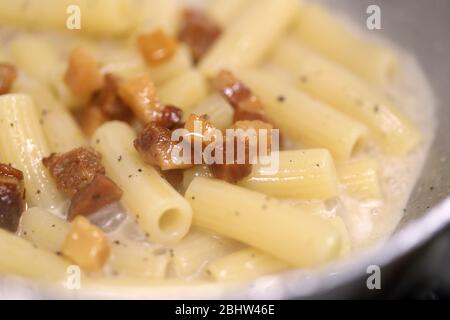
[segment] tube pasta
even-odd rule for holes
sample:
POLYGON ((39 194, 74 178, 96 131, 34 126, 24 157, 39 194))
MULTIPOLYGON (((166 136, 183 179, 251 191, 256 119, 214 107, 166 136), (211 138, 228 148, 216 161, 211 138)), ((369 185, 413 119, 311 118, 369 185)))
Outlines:
POLYGON ((298 26, 295 31, 306 43, 335 61, 343 65, 365 79, 375 83, 382 83, 392 79, 396 73, 398 68, 398 58, 395 52, 390 49, 365 40, 360 36, 356 35, 340 21, 329 13, 326 9, 318 5, 313 4, 302 6, 298 20, 298 26))
POLYGON ((248 10, 232 23, 211 49, 200 63, 200 69, 205 76, 209 77, 213 77, 222 69, 229 69, 232 71, 236 71, 242 68, 254 66, 264 57, 275 43, 277 39, 288 27, 294 20, 297 9, 297 0, 264 0, 257 1, 248 10), (264 21, 264 28, 261 28, 261 21, 264 21), (267 19, 267 13, 270 13, 270 19, 267 19))
POLYGON ((172 263, 175 274, 182 279, 191 279, 205 276, 206 268, 209 263, 229 254, 234 251, 239 250, 241 246, 234 241, 198 230, 191 230, 184 240, 175 246, 172 251, 172 263))
POLYGON ((291 205, 270 198, 262 194, 220 181, 204 178, 196 178, 190 185, 186 193, 185 197, 192 206, 194 213, 193 223, 197 226, 245 243, 270 254, 291 265, 298 267, 304 267, 316 265, 330 260, 338 255, 341 248, 340 234, 333 226, 323 219, 309 212, 303 211, 291 205))
POLYGON ((42 124, 51 152, 64 153, 87 144, 85 137, 70 113, 65 110, 51 110, 42 117, 42 124))
POLYGON ((188 49, 185 45, 180 44, 176 53, 170 60, 161 65, 155 66, 150 66, 146 64, 142 57, 138 53, 131 50, 101 50, 100 54, 98 54, 102 73, 111 73, 126 78, 132 77, 139 73, 148 73, 151 79, 158 85, 160 85, 176 76, 189 71, 193 65, 191 55, 188 49))
POLYGON ((50 154, 50 151, 35 108, 33 102, 29 96, 18 94, 8 94, 0 97, 0 133, 0 157, 2 162, 6 163, 10 163, 16 168, 22 171, 24 176, 26 191, 26 198, 29 205, 41 207, 45 209, 54 209, 63 203, 63 198, 57 189, 55 184, 49 173, 42 164, 42 159, 50 154))
MULTIPOLYGON (((233 123, 234 110, 232 106, 222 97, 218 94, 213 94, 207 98, 191 110, 191 113, 201 116, 202 115, 207 115, 208 121, 218 129, 223 130, 230 127, 233 123)), ((189 116, 187 113, 185 116, 189 116)))
POLYGON ((65 260, 52 252, 37 248, 31 243, 26 240, 21 238, 0 228, 0 256, 7 258, 0 259, 0 274, 14 274, 22 276, 51 281, 61 281, 65 279, 67 275, 67 271, 70 264, 65 260))
POLYGON ((140 24, 139 22, 138 32, 144 32, 153 31, 157 29, 161 29, 165 32, 171 35, 176 35, 178 27, 179 4, 177 0, 135 0, 140 13, 140 24))
POLYGON ((253 2, 253 0, 214 0, 209 2, 207 9, 207 14, 211 17, 218 23, 222 26, 225 27, 230 23, 238 16, 240 12, 242 12, 244 7, 253 2))
POLYGON ((140 278, 161 279, 165 279, 166 270, 170 259, 168 251, 152 247, 145 243, 142 242, 121 240, 111 245, 111 250, 110 267, 113 273, 122 277, 133 277, 140 278))
POLYGON ((183 174, 182 189, 184 193, 188 188, 193 179, 197 177, 212 177, 212 175, 207 165, 199 165, 194 167, 184 170, 183 174))
POLYGON ((293 85, 281 78, 267 71, 254 70, 240 73, 240 77, 262 101, 268 118, 276 125, 281 128, 293 139, 308 147, 328 149, 337 160, 344 160, 349 158, 359 146, 365 142, 367 134, 367 128, 360 123, 297 90, 293 85))
POLYGON ((124 192, 122 202, 139 225, 148 235, 151 239, 157 242, 173 244, 177 242, 185 236, 190 228, 192 216, 192 210, 188 202, 179 195, 166 180, 164 180, 154 168, 146 165, 141 159, 138 153, 133 147, 133 141, 136 137, 132 128, 121 122, 109 122, 98 129, 92 139, 94 148, 103 155, 102 160, 109 177, 119 185, 124 192))
POLYGON ((337 216, 330 218, 326 218, 326 220, 334 226, 339 232, 340 233, 342 242, 341 243, 341 249, 339 254, 339 258, 343 258, 347 257, 350 253, 352 247, 349 233, 345 224, 342 218, 338 216, 337 216))
POLYGON ((16 82, 13 88, 13 92, 17 92, 29 94, 33 98, 34 104, 39 115, 40 123, 44 131, 49 147, 52 152, 65 152, 81 146, 85 145, 86 141, 82 132, 78 125, 71 115, 56 99, 48 88, 37 81, 29 77, 22 74, 16 82))
POLYGON ((388 154, 400 155, 407 153, 419 144, 421 140, 421 134, 414 124, 387 99, 346 70, 335 64, 313 53, 303 46, 296 39, 286 38, 280 45, 274 56, 273 61, 295 76, 296 82, 301 89, 360 121, 368 126, 377 144, 388 154))
POLYGON ((102 50, 100 54, 98 54, 100 69, 103 74, 113 74, 120 77, 127 78, 131 77, 139 73, 148 72, 148 68, 145 63, 142 57, 137 52, 130 50, 111 50, 102 50))
POLYGON ((248 280, 267 275, 284 271, 290 268, 288 265, 257 250, 249 248, 231 254, 215 261, 208 266, 208 273, 217 281, 237 281, 248 280))
POLYGON ((193 65, 193 60, 190 52, 188 48, 184 45, 180 44, 178 49, 174 56, 170 60, 165 63, 161 65, 155 66, 148 66, 149 70, 149 74, 152 80, 158 85, 166 83, 170 80, 175 78, 180 75, 187 74, 193 65))
POLYGON ((368 158, 369 159, 362 159, 352 160, 342 163, 337 166, 338 177, 348 193, 353 196, 362 200, 373 199, 382 199, 382 194, 379 182, 379 168, 378 163, 376 160, 368 158))
POLYGON ((241 186, 276 197, 291 198, 296 198, 308 200, 325 200, 331 198, 336 197, 338 193, 338 181, 334 164, 331 154, 326 149, 318 149, 314 150, 282 151, 278 153, 279 168, 275 174, 265 175, 265 166, 258 162, 253 168, 251 175, 240 182, 241 186))
POLYGON ((159 87, 158 93, 162 101, 167 104, 175 105, 184 111, 189 111, 194 106, 207 96, 208 90, 206 82, 202 75, 196 71, 192 70, 179 75, 168 82, 159 87))
POLYGON ((39 248, 56 253, 61 251, 65 239, 70 229, 70 224, 64 220, 40 208, 35 207, 27 210, 23 215, 21 220, 19 233, 21 237, 28 240, 39 248))
POLYGON ((69 10, 73 5, 78 6, 81 17, 81 27, 78 31, 84 34, 100 36, 115 36, 122 35, 128 31, 136 25, 138 14, 138 9, 131 0, 99 0, 95 1, 85 0, 31 0, 27 1, 7 0, 0 1, 0 20, 3 24, 44 29, 50 29, 67 30, 69 24, 76 20, 74 15, 79 11, 69 10))
POLYGON ((50 42, 42 38, 37 38, 30 36, 24 36, 15 40, 11 45, 11 55, 17 65, 28 74, 40 81, 51 89, 63 105, 69 108, 75 108, 83 105, 86 101, 88 97, 74 96, 64 83, 63 78, 67 65, 62 56, 50 42), (33 55, 29 54, 33 51, 33 55))

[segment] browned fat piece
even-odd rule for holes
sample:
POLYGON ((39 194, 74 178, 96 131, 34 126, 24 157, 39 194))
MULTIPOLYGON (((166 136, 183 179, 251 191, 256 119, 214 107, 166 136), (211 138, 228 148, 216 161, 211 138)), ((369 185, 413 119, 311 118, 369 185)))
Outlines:
POLYGON ((93 99, 92 104, 99 107, 103 114, 110 120, 116 120, 127 121, 132 118, 132 113, 130 109, 120 97, 118 94, 118 90, 120 82, 121 81, 118 77, 111 74, 106 74, 104 77, 104 86, 94 95, 93 99))
POLYGON ((238 162, 237 145, 238 138, 235 138, 233 142, 234 144, 234 156, 233 163, 226 164, 227 154, 227 144, 225 140, 223 145, 219 152, 223 152, 223 164, 216 163, 212 164, 209 168, 214 177, 231 183, 236 183, 243 179, 251 174, 252 170, 252 165, 248 158, 248 144, 245 145, 245 158, 242 164, 238 162))
POLYGON ((178 47, 178 43, 175 39, 168 35, 163 31, 159 29, 153 32, 143 34, 138 37, 138 45, 141 52, 144 58, 149 65, 155 66, 166 63, 167 61, 171 59, 176 52, 178 47))
POLYGON ((134 141, 134 146, 141 156, 145 163, 156 166, 163 170, 170 170, 187 168, 192 166, 189 164, 176 164, 172 159, 172 151, 177 142, 171 140, 172 132, 171 130, 154 122, 145 126, 145 127, 134 141))
POLYGON ((206 54, 217 39, 218 39, 222 32, 221 28, 207 16, 205 12, 197 9, 186 9, 183 14, 183 20, 179 38, 189 46, 193 55, 195 61, 197 62, 206 54))
POLYGON ((62 191, 71 197, 89 185, 94 179, 97 174, 105 175, 105 170, 101 162, 101 155, 91 148, 81 147, 63 154, 53 154, 48 157, 43 159, 43 163, 49 170, 56 182, 58 189, 62 191))
POLYGON ((101 174, 97 174, 94 178, 92 182, 84 188, 79 191, 73 196, 69 210, 68 219, 72 220, 78 215, 86 216, 96 212, 102 208, 121 199, 123 192, 114 182, 107 177, 101 174))
POLYGON ((18 228, 21 216, 25 208, 25 192, 23 176, 22 172, 8 165, 0 164, 0 228, 13 232, 16 232, 18 228))
POLYGON ((7 63, 0 63, 0 95, 8 93, 11 89, 13 84, 17 77, 17 71, 15 67, 11 64, 7 63))
POLYGON ((232 105, 235 110, 234 121, 253 120, 258 120, 265 121, 264 109, 262 104, 259 100, 244 83, 238 80, 229 70, 221 70, 214 80, 213 85, 216 90, 232 105))
POLYGON ((162 107, 162 109, 154 115, 154 122, 163 127, 170 129, 174 129, 180 126, 182 122, 183 115, 183 111, 180 109, 174 106, 170 105, 165 105, 167 106, 162 107))
POLYGON ((89 95, 102 88, 103 84, 103 78, 99 67, 95 57, 90 54, 90 52, 82 48, 75 48, 70 52, 68 68, 63 79, 74 95, 89 95))
POLYGON ((98 128, 108 121, 109 121, 108 117, 103 113, 99 106, 91 104, 86 107, 82 109, 75 112, 75 118, 83 132, 87 137, 91 137, 95 132, 98 128))

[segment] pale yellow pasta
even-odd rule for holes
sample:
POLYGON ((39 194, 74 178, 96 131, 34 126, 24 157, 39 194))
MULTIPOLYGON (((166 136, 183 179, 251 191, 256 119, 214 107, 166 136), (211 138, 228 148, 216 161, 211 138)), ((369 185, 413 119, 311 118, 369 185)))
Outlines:
POLYGON ((346 26, 336 17, 335 17, 324 8, 318 5, 313 4, 302 6, 301 8, 296 31, 301 38, 309 45, 351 70, 355 73, 368 80, 375 83, 382 83, 392 79, 396 73, 398 68, 398 58, 395 52, 389 48, 377 44, 364 39, 362 35, 356 35, 350 28, 346 26))
POLYGON ((252 172, 248 177, 239 182, 240 185, 249 189, 263 193, 271 196, 283 198, 293 198, 309 200, 324 200, 336 197, 338 193, 338 181, 333 159, 328 150, 324 149, 318 149, 308 150, 289 151, 283 151, 274 153, 274 157, 278 162, 278 168, 275 173, 267 172, 267 166, 262 164, 261 161, 253 165, 252 172))
POLYGON ((169 60, 163 64, 156 66, 148 66, 150 78, 158 85, 163 84, 179 75, 185 74, 189 72, 193 65, 193 61, 192 56, 189 49, 183 44, 179 44, 178 49, 174 56, 169 60))
POLYGON ((325 104, 316 100, 296 89, 294 85, 271 72, 260 70, 240 72, 240 77, 253 91, 261 100, 268 118, 292 139, 308 147, 315 148, 327 148, 337 160, 344 160, 350 158, 357 148, 364 144, 367 134, 367 130, 365 126, 325 104))
POLYGON ((215 260, 227 255, 234 251, 238 250, 243 246, 232 240, 202 231, 194 228, 180 243, 173 247, 172 251, 172 263, 173 269, 177 277, 184 279, 196 279, 205 277, 208 264, 215 260))
POLYGON ((387 153, 397 155, 405 154, 417 146, 421 140, 421 134, 414 124, 385 97, 374 89, 340 66, 312 52, 295 39, 287 38, 280 45, 274 56, 273 61, 295 76, 296 85, 304 91, 320 99, 343 112, 367 125, 378 145, 387 153))
POLYGON ((163 103, 177 106, 185 112, 189 112, 189 110, 206 97, 208 93, 207 83, 203 77, 198 71, 190 70, 173 78, 158 88, 158 93, 163 103))
POLYGON ((217 281, 243 281, 288 270, 289 269, 289 265, 279 260, 252 248, 248 248, 236 252, 215 261, 208 266, 208 271, 212 278, 217 281))
MULTIPOLYGON (((198 115, 206 115, 210 123, 220 130, 224 130, 231 127, 233 123, 234 109, 223 97, 218 94, 213 94, 204 100, 190 111, 190 113, 198 115)), ((185 114, 185 118, 189 116, 189 114, 185 114)))
POLYGON ((340 233, 341 237, 341 248, 339 256, 339 258, 343 258, 347 257, 350 253, 352 249, 352 246, 350 236, 346 226, 342 218, 338 216, 334 216, 336 217, 327 218, 327 221, 331 223, 340 233))
POLYGON ((62 153, 67 152, 80 147, 85 146, 87 142, 82 132, 72 115, 67 110, 52 110, 41 116, 42 124, 51 152, 62 153))
POLYGON ((4 163, 10 163, 16 168, 23 172, 25 182, 27 203, 31 206, 37 206, 47 209, 54 209, 63 203, 63 198, 57 189, 54 181, 47 170, 42 163, 42 159, 50 154, 50 150, 47 143, 42 127, 39 122, 39 116, 31 98, 27 95, 17 94, 0 95, 0 140, 0 161, 4 163))
POLYGON ((45 134, 51 152, 65 152, 81 146, 85 145, 86 141, 82 132, 78 125, 72 116, 52 94, 48 87, 37 81, 21 73, 14 85, 13 92, 29 94, 32 98, 35 106, 39 114, 39 120, 45 134))
POLYGON ((92 146, 102 154, 102 160, 108 176, 120 186, 124 193, 122 198, 122 202, 128 210, 129 214, 133 217, 144 232, 153 240, 157 242, 172 244, 177 242, 185 236, 190 228, 192 217, 192 210, 188 202, 174 190, 172 186, 152 167, 145 164, 138 153, 134 148, 133 140, 137 137, 131 127, 121 122, 109 122, 98 129, 92 139, 92 146))
POLYGON ((188 188, 193 179, 197 177, 212 177, 212 175, 207 165, 198 165, 191 168, 187 169, 183 171, 183 174, 182 189, 184 193, 188 188))
POLYGON ((119 77, 124 78, 128 78, 134 76, 139 73, 148 72, 148 68, 145 63, 142 57, 137 51, 133 50, 124 50, 120 49, 114 50, 107 49, 105 50, 100 50, 97 54, 102 74, 112 74, 119 77))
POLYGON ((13 41, 10 49, 11 55, 18 67, 24 70, 25 72, 48 86, 64 106, 71 108, 79 107, 85 104, 88 98, 84 96, 74 96, 66 85, 63 80, 68 63, 52 44, 44 38, 27 35, 18 38, 13 41), (33 51, 33 55, 29 54, 33 51))
POLYGON ((31 96, 40 115, 44 114, 50 111, 57 110, 65 110, 64 106, 59 102, 52 92, 50 87, 36 78, 29 75, 21 70, 19 70, 19 75, 14 84, 12 88, 13 93, 23 94, 27 94, 31 96))
POLYGON ((61 251, 65 239, 70 230, 70 223, 43 209, 35 207, 27 210, 23 215, 21 219, 19 233, 22 238, 26 239, 41 249, 47 250, 56 253, 61 251))
MULTIPOLYGON (((126 49, 109 50, 111 49, 100 50, 97 54, 101 67, 102 74, 110 73, 123 78, 128 78, 134 76, 139 73, 147 73, 154 82, 158 85, 160 85, 176 76, 189 71, 192 66, 192 58, 188 48, 184 45, 180 44, 174 56, 164 63, 157 66, 151 66, 146 64, 140 53, 134 50, 126 49)), ((133 48, 137 45, 133 44, 133 48)))
POLYGON ((139 8, 140 17, 138 30, 137 33, 153 31, 160 29, 171 35, 176 35, 178 29, 180 9, 179 1, 175 0, 134 0, 139 8))
POLYGON ((232 71, 236 71, 242 68, 253 66, 260 62, 272 47, 276 44, 277 40, 294 20, 297 12, 298 1, 294 0, 262 0, 256 2, 241 15, 229 26, 200 63, 200 70, 208 77, 213 77, 222 69, 229 69, 232 71), (264 22, 264 27, 261 27, 261 22, 264 22), (271 18, 267 18, 269 14, 271 18))
POLYGON ((131 277, 155 279, 164 279, 170 258, 168 250, 154 248, 147 243, 130 240, 125 240, 121 239, 111 243, 110 248, 111 246, 110 268, 112 273, 117 276, 124 277, 131 277))
POLYGON ((367 158, 352 160, 337 165, 338 176, 345 189, 350 195, 362 200, 373 199, 382 199, 381 187, 379 181, 379 164, 375 159, 367 158))
POLYGON ((226 28, 233 20, 243 12, 250 3, 255 0, 213 0, 208 3, 206 10, 208 14, 215 22, 219 23, 222 27, 226 28))
POLYGON ((66 279, 68 268, 70 264, 65 260, 54 253, 49 251, 37 248, 30 242, 0 228, 0 256, 5 258, 0 259, 0 274, 6 275, 13 274, 42 280, 57 281, 62 281, 66 279))
POLYGON ((134 2, 130 0, 98 0, 94 1, 88 0, 2 0, 0 3, 0 22, 11 25, 34 28, 45 29, 49 29, 68 30, 68 24, 71 28, 77 20, 81 21, 79 32, 90 35, 103 36, 115 36, 122 35, 136 25, 138 14, 138 9, 134 2))
POLYGON ((191 205, 194 211, 193 223, 199 227, 209 230, 221 235, 237 240, 268 253, 293 266, 300 267, 313 266, 330 260, 336 257, 341 249, 341 237, 339 233, 330 223, 311 212, 304 211, 299 208, 259 193, 221 181, 207 178, 195 178, 190 185, 185 196, 191 205))

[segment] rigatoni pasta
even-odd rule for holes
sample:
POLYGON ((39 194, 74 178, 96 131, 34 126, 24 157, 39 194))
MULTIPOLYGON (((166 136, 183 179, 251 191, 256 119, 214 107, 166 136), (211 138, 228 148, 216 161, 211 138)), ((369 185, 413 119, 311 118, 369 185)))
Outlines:
POLYGON ((335 165, 332 157, 328 150, 322 149, 314 150, 282 151, 277 155, 278 163, 278 169, 276 174, 267 174, 267 167, 261 164, 256 164, 253 168, 253 173, 239 183, 241 186, 276 197, 283 198, 294 198, 312 200, 323 200, 336 197, 338 193, 338 182, 335 165))
POLYGON ((66 260, 54 253, 43 249, 39 249, 33 246, 33 244, 4 230, 0 229, 0 254, 8 259, 0 259, 0 274, 5 275, 12 274, 42 280, 62 282, 67 279, 67 270, 70 265, 66 260))
POLYGON ((379 172, 380 170, 379 165, 375 159, 366 158, 362 159, 351 160, 347 162, 341 163, 337 166, 337 171, 339 179, 349 194, 359 199, 367 200, 368 199, 382 199, 382 194, 379 179, 379 172))
POLYGON ((193 207, 194 213, 193 223, 195 225, 232 238, 250 245, 268 253, 293 266, 302 267, 313 266, 328 261, 337 255, 340 250, 341 242, 339 233, 325 220, 311 213, 302 211, 290 205, 283 203, 259 193, 250 191, 227 183, 205 178, 195 178, 186 192, 185 197, 193 207))
POLYGON ((221 25, 226 28, 228 25, 230 23, 240 15, 240 13, 245 11, 245 7, 254 0, 213 0, 208 3, 207 12, 215 21, 221 25))
POLYGON ((19 233, 21 237, 28 240, 39 248, 44 250, 48 250, 56 254, 61 252, 64 241, 70 229, 70 224, 65 220, 47 211, 37 207, 28 209, 24 214, 21 221, 19 233))
POLYGON ((232 240, 199 230, 193 229, 190 232, 182 242, 173 247, 171 251, 172 258, 171 259, 173 270, 178 277, 188 280, 189 279, 205 277, 208 265, 212 262, 240 249, 243 246, 232 240))
POLYGON ((29 28, 67 30, 69 14, 74 16, 70 22, 77 18, 81 23, 80 18, 74 15, 78 14, 83 13, 82 27, 79 30, 83 33, 100 36, 115 36, 122 35, 134 26, 137 20, 138 10, 134 3, 130 0, 102 0, 93 2, 88 0, 63 0, 25 1, 5 0, 0 3, 0 20, 7 24, 29 28), (71 6, 77 6, 76 10, 68 10, 71 6))
POLYGON ((50 152, 42 127, 39 121, 39 116, 30 97, 26 95, 16 94, 5 95, 0 97, 0 130, 2 133, 0 136, 0 158, 3 163, 10 163, 15 167, 20 169, 25 174, 26 197, 30 205, 40 207, 46 209, 54 209, 61 205, 64 200, 47 170, 42 163, 42 159, 50 154, 50 152))
POLYGON ((276 42, 278 37, 286 30, 293 21, 295 17, 297 5, 296 0, 280 0, 276 1, 268 0, 255 1, 255 3, 228 28, 210 51, 201 62, 199 69, 208 77, 213 77, 222 69, 229 69, 233 71, 248 67, 254 66, 260 62, 276 42), (265 22, 264 29, 260 25, 261 21, 265 22), (265 18, 270 11, 270 19, 265 18))
POLYGON ((367 128, 362 124, 336 111, 331 107, 316 100, 299 91, 292 84, 275 74, 264 70, 253 70, 241 72, 240 76, 260 98, 264 104, 266 113, 270 120, 299 142, 309 147, 314 148, 322 147, 328 149, 337 160, 344 160, 350 158, 355 151, 364 144, 367 138, 367 128))
POLYGON ((328 12, 326 8, 316 4, 301 5, 296 32, 300 38, 310 45, 330 58, 343 65, 366 80, 378 84, 385 83, 393 78, 398 70, 398 66, 399 62, 396 53, 391 49, 368 40, 364 39, 362 35, 357 35, 347 26, 334 16, 328 12))
POLYGON ((208 271, 213 278, 218 281, 239 281, 248 280, 259 277, 284 271, 289 269, 288 265, 276 259, 257 250, 251 249, 245 249, 236 252, 217 260, 208 267, 208 271))
POLYGON ((294 76, 295 81, 298 87, 341 111, 365 124, 371 131, 372 135, 375 140, 385 152, 396 155, 401 155, 410 151, 419 144, 422 138, 416 126, 385 97, 343 68, 315 54, 292 38, 288 38, 280 43, 280 49, 275 53, 274 61, 294 76))
POLYGON ((189 203, 175 191, 166 180, 165 181, 154 168, 146 166, 133 147, 133 142, 135 135, 131 127, 119 122, 111 122, 99 128, 92 138, 92 146, 103 155, 103 163, 109 176, 124 190, 123 202, 129 212, 151 240, 168 244, 176 243, 186 235, 191 225, 192 211, 189 203))
POLYGON ((187 113, 194 106, 207 96, 207 84, 204 78, 198 71, 190 70, 173 78, 159 87, 159 94, 162 101, 167 104, 171 104, 177 106, 187 113))

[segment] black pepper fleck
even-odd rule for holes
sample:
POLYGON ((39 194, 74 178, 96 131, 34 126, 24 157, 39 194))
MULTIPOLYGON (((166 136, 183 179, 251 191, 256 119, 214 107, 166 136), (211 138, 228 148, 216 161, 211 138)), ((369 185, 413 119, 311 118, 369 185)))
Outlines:
POLYGON ((121 154, 118 158, 118 162, 121 162, 122 158, 121 154))
POLYGON ((279 95, 277 98, 278 102, 284 102, 285 101, 285 97, 283 95, 279 95))

